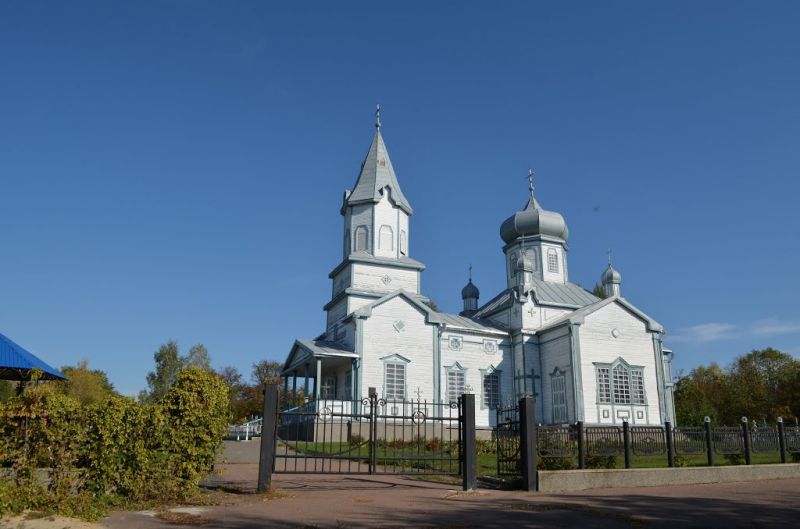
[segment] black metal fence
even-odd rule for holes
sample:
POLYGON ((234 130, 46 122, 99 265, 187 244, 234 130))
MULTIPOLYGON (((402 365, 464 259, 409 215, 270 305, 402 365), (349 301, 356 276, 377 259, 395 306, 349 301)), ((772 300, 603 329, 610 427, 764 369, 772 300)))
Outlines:
MULTIPOLYGON (((283 411, 277 410, 277 389, 268 385, 265 395, 265 408, 259 476, 259 490, 266 490, 273 473, 356 474, 414 474, 467 476, 465 469, 475 468, 474 395, 463 395, 457 402, 447 403, 381 399, 371 388, 369 397, 359 401, 345 400, 325 400, 311 401, 299 407, 283 411)), ((474 475, 465 480, 465 487, 474 488, 474 475)))
POLYGON ((665 458, 662 463, 670 467, 685 463, 688 458, 704 457, 706 464, 713 466, 717 455, 724 457, 729 464, 752 463, 753 454, 773 453, 779 456, 783 464, 790 455, 794 461, 800 461, 800 427, 785 427, 780 419, 775 427, 759 426, 750 427, 745 417, 738 427, 712 427, 708 417, 703 427, 672 427, 668 421, 664 426, 638 426, 625 423, 620 426, 587 426, 580 422, 570 425, 538 425, 531 427, 521 420, 518 405, 497 410, 497 427, 495 431, 497 447, 497 470, 500 477, 522 476, 536 469, 599 468, 614 468, 618 457, 624 459, 624 468, 632 468, 634 458, 648 466, 660 466, 657 461, 661 457, 665 458), (520 441, 525 431, 531 428, 536 431, 531 437, 537 439, 535 449, 538 466, 531 469, 522 456, 525 450, 520 441))

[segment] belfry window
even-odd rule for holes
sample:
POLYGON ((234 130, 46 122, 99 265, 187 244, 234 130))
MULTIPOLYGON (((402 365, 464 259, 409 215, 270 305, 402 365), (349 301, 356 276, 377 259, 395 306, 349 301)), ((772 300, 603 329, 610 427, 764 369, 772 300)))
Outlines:
POLYGON ((407 254, 407 249, 406 232, 405 230, 401 230, 400 232, 399 247, 400 252, 403 256, 407 254))
POLYGON ((379 231, 379 248, 384 250, 394 251, 394 244, 393 231, 390 225, 382 225, 379 231))
POLYGON ((355 251, 368 251, 368 228, 362 225, 357 227, 355 231, 355 251))
POLYGON ((548 250, 547 254, 548 272, 555 273, 559 273, 559 264, 558 255, 556 250, 552 248, 548 250))

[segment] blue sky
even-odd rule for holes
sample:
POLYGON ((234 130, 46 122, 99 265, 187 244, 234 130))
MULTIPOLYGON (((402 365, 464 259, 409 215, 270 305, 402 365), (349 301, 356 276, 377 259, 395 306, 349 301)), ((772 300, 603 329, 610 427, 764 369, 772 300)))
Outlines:
POLYGON ((131 395, 143 387, 158 345, 175 338, 184 350, 200 341, 209 348, 215 366, 234 365, 247 373, 254 360, 283 359, 295 337, 313 337, 324 329, 322 306, 331 295, 327 274, 341 259, 341 194, 353 185, 372 136, 374 105, 381 102, 384 135, 403 190, 415 208, 410 235, 411 255, 427 264, 422 289, 444 310, 456 312, 470 262, 484 302, 504 287, 499 223, 526 203, 528 166, 537 171, 537 198, 544 207, 562 212, 570 227, 570 279, 590 289, 605 267, 608 246, 623 277, 623 295, 667 327, 679 370, 714 361, 726 364, 739 354, 769 345, 800 354, 798 177, 800 166, 800 5, 796 2, 514 2, 337 3, 187 2, 3 2, 0 6, 0 193, 3 213, 0 228, 0 331, 57 367, 84 359, 107 372, 118 389, 131 395))

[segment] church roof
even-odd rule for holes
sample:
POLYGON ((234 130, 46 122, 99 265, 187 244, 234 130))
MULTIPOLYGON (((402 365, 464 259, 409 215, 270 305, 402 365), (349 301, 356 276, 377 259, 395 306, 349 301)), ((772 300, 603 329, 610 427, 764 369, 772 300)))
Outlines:
MULTIPOLYGON (((568 282, 564 284, 544 281, 533 277, 531 281, 533 295, 536 302, 541 305, 551 305, 572 308, 578 308, 595 303, 600 299, 578 285, 568 282)), ((514 301, 514 289, 507 289, 485 304, 476 312, 475 317, 480 318, 512 306, 514 301)))
POLYGON ((503 329, 495 323, 488 320, 479 320, 455 314, 436 312, 433 320, 450 328, 463 329, 469 331, 475 331, 487 333, 507 335, 507 331, 503 329))
POLYGON ((506 243, 510 243, 520 237, 529 236, 548 236, 566 241, 568 237, 568 228, 562 215, 556 212, 544 210, 538 203, 535 198, 531 196, 524 209, 511 216, 502 223, 500 230, 501 237, 506 243))
POLYGON ((321 340, 298 339, 295 342, 283 368, 283 373, 287 373, 305 362, 307 358, 332 357, 338 357, 357 358, 358 354, 345 349, 342 344, 336 342, 321 340))
POLYGON ((364 251, 354 252, 347 256, 334 270, 330 272, 328 277, 332 278, 351 262, 360 262, 370 264, 377 264, 387 266, 420 270, 423 270, 427 267, 421 262, 406 256, 394 257, 378 257, 364 251))
POLYGON ((362 164, 359 176, 353 191, 346 194, 345 199, 345 205, 353 205, 365 203, 378 203, 382 197, 383 189, 388 186, 390 188, 391 198, 398 207, 411 216, 413 209, 400 188, 386 146, 379 128, 376 132, 366 158, 362 164))

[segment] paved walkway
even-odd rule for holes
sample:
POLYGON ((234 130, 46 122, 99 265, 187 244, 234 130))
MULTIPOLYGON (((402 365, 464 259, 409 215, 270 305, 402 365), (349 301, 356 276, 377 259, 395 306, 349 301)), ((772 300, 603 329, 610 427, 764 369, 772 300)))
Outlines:
MULTIPOLYGON (((453 485, 389 476, 276 475, 274 479, 275 492, 265 497, 253 494, 230 494, 225 496, 225 504, 203 509, 195 522, 205 522, 205 527, 238 529, 270 527, 332 528, 357 527, 491 528, 666 528, 724 528, 795 527, 800 519, 800 479, 666 487, 614 489, 543 495, 514 491, 483 490, 476 493, 462 493, 453 485)), ((236 446, 227 451, 227 464, 218 465, 220 473, 214 480, 217 485, 248 490, 254 490, 258 467, 247 454, 253 447, 236 446)), ((151 515, 132 513, 115 513, 103 522, 109 528, 168 528, 169 524, 151 515)))

